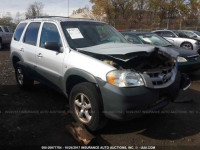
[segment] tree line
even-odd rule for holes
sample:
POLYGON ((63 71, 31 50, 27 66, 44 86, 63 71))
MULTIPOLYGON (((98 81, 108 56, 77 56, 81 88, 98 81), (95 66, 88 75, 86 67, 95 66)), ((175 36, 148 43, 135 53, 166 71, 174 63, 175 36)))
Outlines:
POLYGON ((188 26, 196 26, 199 24, 200 14, 200 0, 89 0, 93 4, 92 9, 93 13, 97 15, 101 15, 106 14, 105 20, 110 24, 114 25, 116 27, 121 29, 126 28, 164 28, 162 27, 171 28, 181 28, 183 25, 188 26))

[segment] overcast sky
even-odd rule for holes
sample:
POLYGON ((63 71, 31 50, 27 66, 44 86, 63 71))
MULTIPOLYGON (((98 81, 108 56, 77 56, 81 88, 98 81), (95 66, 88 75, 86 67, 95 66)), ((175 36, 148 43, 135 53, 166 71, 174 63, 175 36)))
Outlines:
MULTIPOLYGON (((9 12, 10 12, 13 18, 14 16, 15 18, 16 12, 24 13, 30 4, 36 1, 41 2, 45 5, 44 6, 43 13, 45 13, 49 15, 56 15, 67 16, 68 14, 68 0, 0 0, 0 13, 6 14, 4 13, 9 12)), ((69 0, 70 12, 69 10, 70 14, 71 14, 73 10, 83 7, 87 5, 92 6, 89 0, 69 0)))

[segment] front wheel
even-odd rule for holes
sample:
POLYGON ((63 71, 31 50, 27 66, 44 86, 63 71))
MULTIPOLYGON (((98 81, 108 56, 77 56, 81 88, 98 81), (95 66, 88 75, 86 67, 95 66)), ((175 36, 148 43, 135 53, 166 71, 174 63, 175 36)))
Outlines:
POLYGON ((19 63, 21 62, 17 62, 15 66, 15 72, 16 80, 18 84, 18 86, 22 89, 26 89, 24 90, 32 88, 33 84, 34 84, 34 80, 31 79, 26 75, 24 70, 21 64, 19 63))
POLYGON ((97 90, 97 88, 94 84, 86 82, 78 84, 74 87, 73 88, 70 94, 70 108, 73 116, 76 120, 76 121, 80 122, 86 126, 86 128, 87 128, 92 131, 95 131, 101 128, 105 125, 106 121, 105 118, 101 112, 101 105, 100 101, 101 99, 97 90))
POLYGON ((181 47, 185 47, 184 48, 193 50, 193 48, 192 44, 188 42, 184 42, 181 46, 181 47))

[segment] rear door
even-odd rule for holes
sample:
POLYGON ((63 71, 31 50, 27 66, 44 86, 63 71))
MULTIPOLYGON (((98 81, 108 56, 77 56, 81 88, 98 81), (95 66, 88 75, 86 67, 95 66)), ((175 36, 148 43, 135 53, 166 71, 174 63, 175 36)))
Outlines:
POLYGON ((24 36, 22 40, 24 42, 21 45, 21 46, 20 50, 23 56, 25 62, 30 68, 35 69, 36 67, 36 57, 35 59, 37 46, 38 35, 41 23, 42 22, 31 22, 28 26, 25 33, 24 32, 24 36))
POLYGON ((48 84, 58 87, 60 87, 61 84, 60 83, 62 75, 63 62, 65 55, 65 53, 61 53, 57 51, 48 49, 45 48, 45 43, 48 42, 55 42, 59 44, 60 48, 62 48, 62 42, 59 29, 57 25, 54 23, 48 22, 44 22, 41 30, 39 43, 39 47, 36 52, 37 71, 41 73, 42 76, 41 79, 48 84))

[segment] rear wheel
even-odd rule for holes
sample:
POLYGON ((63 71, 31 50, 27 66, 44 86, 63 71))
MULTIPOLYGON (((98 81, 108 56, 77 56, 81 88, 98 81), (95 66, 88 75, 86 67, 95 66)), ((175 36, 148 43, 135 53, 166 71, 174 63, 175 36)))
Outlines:
POLYGON ((15 72, 16 80, 18 84, 19 87, 23 89, 29 89, 33 87, 34 80, 31 79, 26 75, 24 70, 21 64, 19 63, 21 62, 17 62, 15 66, 15 72))
POLYGON ((97 89, 95 85, 91 83, 84 82, 77 85, 73 88, 70 94, 70 107, 73 117, 79 122, 80 122, 86 126, 86 128, 87 128, 92 131, 95 131, 101 128, 106 124, 106 120, 102 113, 101 112, 101 106, 100 101, 101 99, 98 93, 97 89))
POLYGON ((188 42, 184 42, 181 46, 182 47, 193 50, 193 48, 192 44, 188 42))

